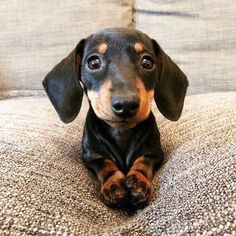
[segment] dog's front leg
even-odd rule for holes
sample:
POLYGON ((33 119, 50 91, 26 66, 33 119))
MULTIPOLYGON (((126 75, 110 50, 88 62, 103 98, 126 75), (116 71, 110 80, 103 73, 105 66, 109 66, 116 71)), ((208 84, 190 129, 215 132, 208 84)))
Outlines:
POLYGON ((113 161, 107 159, 103 159, 101 160, 97 160, 95 165, 93 165, 93 169, 94 169, 101 184, 100 197, 103 202, 107 205, 113 207, 121 207, 123 204, 126 196, 125 185, 125 176, 118 168, 113 161))
POLYGON ((146 156, 142 156, 138 158, 135 161, 127 174, 126 179, 126 185, 129 199, 133 206, 137 208, 142 208, 147 205, 149 201, 151 196, 152 186, 152 182, 155 172, 157 166, 161 163, 162 159, 163 158, 155 158, 146 156))

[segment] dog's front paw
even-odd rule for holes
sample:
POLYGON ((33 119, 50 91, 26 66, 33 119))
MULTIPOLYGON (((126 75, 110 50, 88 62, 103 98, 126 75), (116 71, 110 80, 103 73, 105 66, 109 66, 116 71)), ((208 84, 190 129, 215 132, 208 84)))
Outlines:
POLYGON ((120 171, 116 171, 113 175, 109 177, 101 187, 100 196, 101 200, 107 205, 111 207, 120 207, 124 205, 126 195, 125 184, 125 178, 124 174, 120 171))
POLYGON ((151 195, 151 182, 140 172, 136 170, 131 170, 127 175, 125 183, 126 185, 128 197, 133 207, 138 208, 144 208, 148 203, 150 199, 151 195))

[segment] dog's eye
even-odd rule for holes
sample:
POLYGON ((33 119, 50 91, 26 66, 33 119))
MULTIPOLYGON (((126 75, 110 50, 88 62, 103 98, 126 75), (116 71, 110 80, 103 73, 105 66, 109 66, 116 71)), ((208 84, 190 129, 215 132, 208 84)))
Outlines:
POLYGON ((153 59, 149 56, 145 55, 146 56, 143 56, 140 64, 143 69, 150 70, 154 67, 154 63, 153 59))
POLYGON ((95 55, 93 56, 91 56, 88 60, 88 65, 89 69, 94 70, 98 70, 101 66, 101 61, 99 57, 95 55))

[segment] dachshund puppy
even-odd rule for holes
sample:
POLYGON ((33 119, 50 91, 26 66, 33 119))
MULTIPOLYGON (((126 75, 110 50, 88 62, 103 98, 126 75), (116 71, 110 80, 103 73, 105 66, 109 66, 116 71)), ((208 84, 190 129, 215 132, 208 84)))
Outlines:
POLYGON ((180 117, 188 84, 187 78, 179 68, 165 53, 160 47, 157 42, 138 30, 122 28, 111 28, 93 34, 86 39, 82 39, 73 51, 68 56, 52 69, 43 81, 43 85, 52 103, 63 122, 68 123, 74 120, 79 113, 82 101, 83 91, 87 95, 90 105, 85 125, 82 144, 84 161, 89 168, 94 171, 101 184, 100 197, 105 204, 112 207, 120 207, 129 204, 136 208, 143 208, 150 199, 153 179, 155 171, 160 165, 163 160, 163 154, 160 142, 160 137, 155 118, 151 110, 152 103, 154 99, 159 110, 167 119, 175 121, 180 117))

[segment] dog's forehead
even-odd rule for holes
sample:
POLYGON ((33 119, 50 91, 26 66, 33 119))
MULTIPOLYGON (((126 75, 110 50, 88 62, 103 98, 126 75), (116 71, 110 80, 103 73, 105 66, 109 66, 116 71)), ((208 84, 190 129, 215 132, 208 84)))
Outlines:
POLYGON ((101 31, 100 31, 88 37, 86 41, 86 46, 85 48, 87 51, 93 48, 96 48, 102 52, 104 52, 109 48, 118 48, 120 49, 125 47, 132 46, 134 47, 136 51, 141 51, 144 47, 147 48, 152 49, 152 40, 145 34, 137 30, 132 29, 120 28, 110 28, 112 29, 108 29, 101 31))

